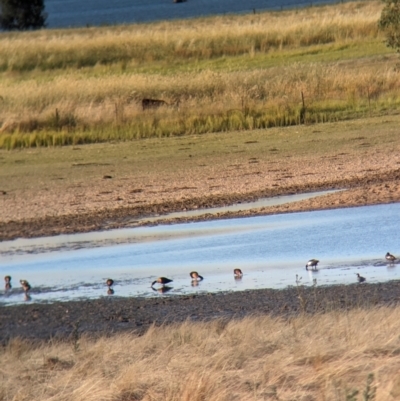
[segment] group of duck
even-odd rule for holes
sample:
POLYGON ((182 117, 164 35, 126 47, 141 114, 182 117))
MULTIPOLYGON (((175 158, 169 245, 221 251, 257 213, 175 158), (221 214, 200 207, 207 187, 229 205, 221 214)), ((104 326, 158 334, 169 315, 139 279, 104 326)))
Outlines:
MULTIPOLYGON (((166 286, 174 280, 164 277, 159 277, 151 283, 151 288, 155 291, 161 292, 163 293, 169 291, 172 287, 166 286), (154 287, 155 284, 161 284, 161 287, 157 288, 154 287)), ((317 271, 319 260, 315 259, 311 259, 306 263, 305 267, 307 271, 317 271)), ((205 278, 198 273, 199 272, 193 271, 189 273, 192 280, 192 285, 195 286, 205 278)), ((26 297, 28 298, 30 289, 31 291, 31 286, 27 280, 19 280, 26 297)), ((115 281, 112 279, 107 279, 106 284, 108 288, 107 294, 111 295, 114 294, 113 286, 115 281)), ((5 291, 7 292, 12 289, 11 280, 11 276, 8 275, 4 277, 5 283, 5 291)), ((395 256, 388 252, 385 254, 385 259, 391 263, 395 263, 397 259, 395 256)), ((243 273, 241 269, 235 268, 233 272, 235 279, 240 279, 243 277, 243 273)), ((362 276, 358 273, 356 273, 358 282, 362 283, 366 281, 366 278, 362 276)))
MULTIPOLYGON (((312 259, 307 262, 306 267, 305 265, 306 270, 316 271, 317 270, 317 266, 319 262, 320 261, 316 259, 312 259)), ((396 257, 389 252, 387 252, 385 256, 385 259, 391 263, 394 263, 397 259, 396 257)), ((361 282, 366 282, 366 278, 362 276, 358 273, 356 273, 358 282, 363 283, 361 282)))

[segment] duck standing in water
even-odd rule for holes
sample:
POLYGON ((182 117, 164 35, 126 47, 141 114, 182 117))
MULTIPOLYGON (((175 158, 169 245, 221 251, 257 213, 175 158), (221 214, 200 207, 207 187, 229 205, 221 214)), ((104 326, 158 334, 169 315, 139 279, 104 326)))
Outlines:
POLYGON ((106 284, 108 287, 107 293, 108 295, 112 295, 114 294, 114 290, 110 287, 112 287, 114 283, 114 280, 111 279, 107 279, 106 284))
POLYGON ((319 262, 320 261, 316 259, 312 259, 308 261, 305 267, 308 272, 309 268, 311 268, 311 270, 317 270, 317 265, 319 262))
POLYGON ((199 275, 198 272, 194 271, 193 270, 190 274, 190 278, 191 276, 192 280, 197 281, 202 281, 204 279, 203 276, 199 275))
POLYGON ((236 268, 234 270, 234 275, 235 279, 239 279, 242 278, 243 274, 241 270, 242 269, 236 268))
POLYGON ((8 275, 4 277, 5 283, 5 290, 7 291, 11 290, 12 287, 11 282, 11 276, 8 276, 8 275))
POLYGON ((29 281, 24 280, 20 280, 20 283, 26 295, 31 289, 31 287, 29 283, 27 282, 29 281))
POLYGON ((395 259, 396 260, 398 259, 393 255, 388 252, 387 252, 385 256, 386 260, 391 261, 389 262, 394 263, 395 259))
POLYGON ((157 283, 164 285, 162 286, 164 286, 169 283, 173 281, 174 280, 169 279, 165 277, 160 277, 158 278, 154 281, 152 282, 151 287, 155 286, 153 285, 157 283))
POLYGON ((366 280, 366 278, 362 276, 358 273, 357 274, 357 279, 359 283, 365 282, 366 280))

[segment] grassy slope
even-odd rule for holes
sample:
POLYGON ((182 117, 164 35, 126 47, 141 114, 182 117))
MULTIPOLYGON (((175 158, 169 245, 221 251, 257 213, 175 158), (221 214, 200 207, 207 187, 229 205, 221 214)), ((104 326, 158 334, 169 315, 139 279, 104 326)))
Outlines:
POLYGON ((88 145, 77 147, 66 147, 27 149, 12 152, 0 150, 0 190, 6 190, 11 194, 16 190, 27 190, 38 191, 51 188, 66 188, 72 184, 78 184, 85 188, 90 187, 92 182, 108 174, 127 178, 142 175, 157 176, 157 171, 172 172, 186 171, 188 175, 196 175, 203 165, 207 166, 214 165, 217 172, 219 168, 223 171, 239 157, 241 161, 256 158, 261 161, 273 162, 288 157, 306 157, 315 158, 332 156, 342 153, 349 153, 357 157, 367 151, 374 152, 395 146, 400 140, 393 132, 399 126, 400 116, 392 116, 368 118, 344 122, 322 124, 318 126, 303 126, 218 134, 195 135, 187 137, 149 139, 138 141, 88 145))

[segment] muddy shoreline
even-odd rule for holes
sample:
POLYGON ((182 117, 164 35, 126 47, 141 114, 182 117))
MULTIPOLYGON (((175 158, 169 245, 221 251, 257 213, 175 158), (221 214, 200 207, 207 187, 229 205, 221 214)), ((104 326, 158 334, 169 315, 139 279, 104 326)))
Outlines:
POLYGON ((400 281, 392 281, 387 283, 343 285, 314 287, 295 286, 282 290, 265 289, 228 293, 198 295, 172 296, 161 295, 152 299, 107 297, 101 299, 45 304, 30 304, 0 308, 0 340, 3 344, 16 337, 31 340, 76 340, 76 336, 84 335, 93 336, 106 336, 124 332, 140 334, 153 325, 180 323, 186 321, 207 321, 215 319, 234 319, 263 314, 288 318, 304 313, 319 313, 348 310, 354 308, 367 308, 379 306, 397 306, 400 302, 400 281))
POLYGON ((247 193, 235 193, 223 195, 203 197, 197 197, 160 203, 150 203, 146 205, 134 207, 126 207, 76 214, 67 214, 59 216, 50 216, 34 219, 25 219, 14 221, 0 222, 0 241, 10 240, 22 237, 26 238, 78 233, 160 224, 169 224, 216 219, 294 212, 339 208, 398 202, 400 201, 400 168, 388 172, 368 174, 362 177, 355 177, 334 182, 316 183, 309 182, 297 185, 292 185, 276 188, 269 188, 247 193), (216 215, 207 214, 207 208, 225 206, 270 197, 303 193, 328 190, 339 189, 343 191, 311 199, 278 206, 273 206, 243 211, 220 213, 216 215), (204 215, 193 217, 188 217, 160 220, 156 223, 145 221, 146 217, 196 209, 204 209, 204 215))

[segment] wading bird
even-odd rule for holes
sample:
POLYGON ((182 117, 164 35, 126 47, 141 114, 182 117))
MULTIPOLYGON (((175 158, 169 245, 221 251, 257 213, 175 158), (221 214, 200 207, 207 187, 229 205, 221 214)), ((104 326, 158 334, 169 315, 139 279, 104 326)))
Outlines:
POLYGON ((242 271, 240 270, 242 269, 237 268, 235 269, 234 270, 234 277, 237 278, 241 278, 243 275, 242 271))
POLYGON ((24 280, 20 280, 20 283, 23 289, 26 294, 31 290, 31 287, 29 283, 27 282, 29 281, 24 280))
POLYGON ((160 277, 158 278, 154 281, 152 282, 151 287, 155 286, 153 285, 157 283, 164 285, 162 286, 164 286, 169 283, 173 281, 174 280, 169 279, 165 277, 160 277))
POLYGON ((11 289, 12 288, 11 281, 11 276, 8 276, 8 275, 4 277, 5 283, 5 289, 6 291, 11 289))
POLYGON ((357 274, 357 279, 359 283, 365 282, 366 280, 366 278, 362 276, 358 273, 357 274))
POLYGON ((192 280, 195 280, 200 281, 204 279, 203 276, 199 275, 198 272, 194 271, 193 270, 190 274, 190 278, 191 276, 192 280))
POLYGON ((386 260, 387 260, 393 263, 393 262, 398 259, 393 255, 388 252, 387 252, 385 256, 386 260))
POLYGON ((316 259, 312 259, 308 261, 305 267, 307 271, 308 271, 310 266, 312 270, 317 270, 317 265, 319 262, 320 261, 316 259))

